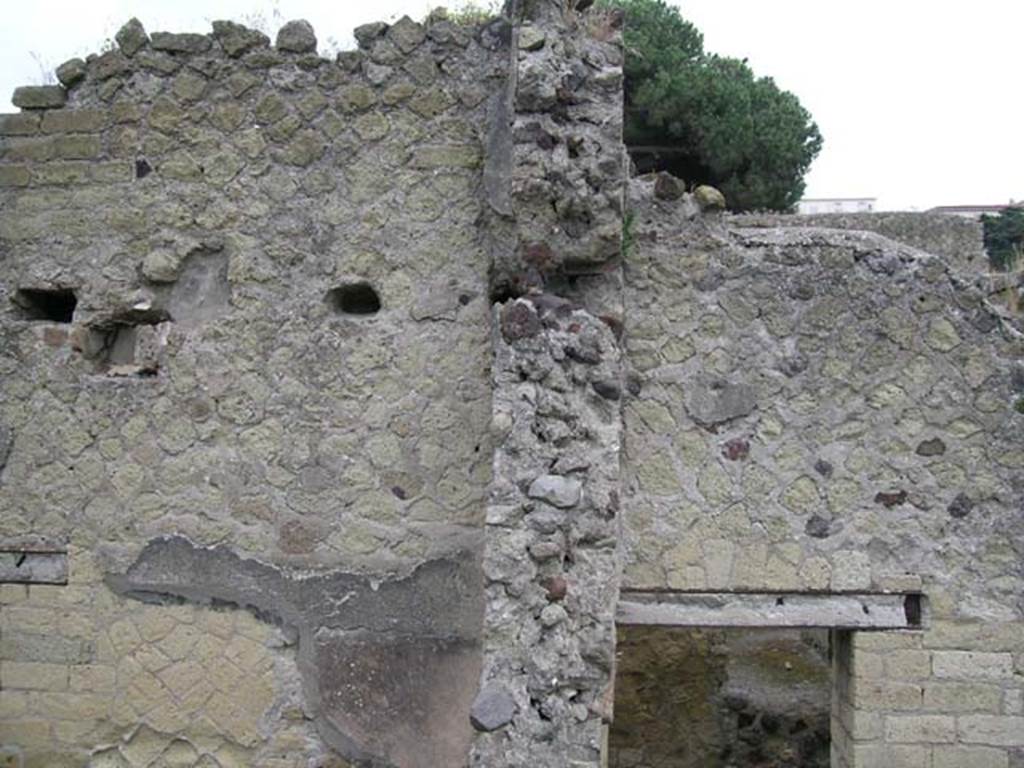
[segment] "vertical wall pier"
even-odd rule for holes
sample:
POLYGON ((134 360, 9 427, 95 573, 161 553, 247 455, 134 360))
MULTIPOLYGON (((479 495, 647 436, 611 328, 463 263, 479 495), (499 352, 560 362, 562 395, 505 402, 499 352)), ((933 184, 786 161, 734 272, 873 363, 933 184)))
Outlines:
POLYGON ((486 596, 481 687, 470 713, 478 733, 470 760, 473 766, 599 766, 603 724, 610 714, 615 638, 614 614, 620 571, 619 538, 622 360, 617 331, 621 326, 621 245, 624 156, 621 140, 621 15, 597 11, 581 14, 560 2, 542 1, 511 8, 515 24, 507 111, 496 110, 491 154, 502 148, 511 165, 505 208, 491 203, 499 218, 493 233, 492 296, 500 303, 494 304, 492 429, 496 443, 485 531, 486 596), (562 294, 578 275, 593 275, 578 282, 571 300, 562 294))
POLYGON ((483 685, 470 714, 477 731, 473 765, 598 766, 602 722, 608 713, 614 651, 614 612, 619 580, 619 450, 622 430, 618 404, 620 353, 612 332, 602 321, 553 297, 543 294, 513 301, 496 310, 493 429, 501 435, 494 462, 494 476, 487 514, 484 569, 487 586, 485 615, 483 685))

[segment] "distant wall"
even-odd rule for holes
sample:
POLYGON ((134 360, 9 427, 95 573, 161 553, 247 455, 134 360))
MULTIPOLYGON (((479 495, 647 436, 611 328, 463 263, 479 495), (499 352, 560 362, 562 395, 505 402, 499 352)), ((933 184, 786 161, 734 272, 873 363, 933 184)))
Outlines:
POLYGON ((981 225, 979 221, 957 216, 929 213, 896 212, 892 213, 869 213, 794 215, 768 214, 745 214, 726 217, 727 226, 750 227, 818 227, 873 232, 929 253, 943 257, 950 265, 967 272, 988 271, 988 263, 984 250, 981 225))

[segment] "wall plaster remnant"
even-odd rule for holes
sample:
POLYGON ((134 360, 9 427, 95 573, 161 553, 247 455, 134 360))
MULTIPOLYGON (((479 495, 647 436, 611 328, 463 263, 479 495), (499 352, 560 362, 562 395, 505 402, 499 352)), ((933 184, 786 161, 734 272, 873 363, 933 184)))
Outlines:
POLYGON ((66 584, 68 571, 66 552, 50 552, 24 549, 10 550, 0 549, 0 583, 66 584))
POLYGON ((954 215, 935 213, 884 212, 843 214, 839 213, 786 215, 780 214, 756 213, 728 215, 725 219, 726 226, 742 229, 787 227, 849 230, 872 232, 928 253, 943 257, 954 269, 965 272, 983 272, 988 269, 980 221, 954 215))
POLYGON ((457 764, 468 750, 470 729, 465 716, 476 690, 480 670, 479 647, 482 588, 479 565, 473 553, 422 564, 407 577, 380 580, 339 572, 313 574, 293 573, 238 555, 227 547, 199 547, 180 536, 150 542, 124 574, 106 579, 114 592, 151 603, 177 598, 203 605, 231 605, 246 609, 297 634, 299 667, 308 706, 324 740, 356 765, 377 768, 457 764))

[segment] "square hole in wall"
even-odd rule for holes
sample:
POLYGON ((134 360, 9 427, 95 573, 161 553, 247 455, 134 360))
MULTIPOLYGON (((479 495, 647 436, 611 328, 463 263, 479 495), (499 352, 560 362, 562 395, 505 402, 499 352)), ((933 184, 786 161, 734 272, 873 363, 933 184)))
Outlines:
POLYGON ((73 290, 65 288, 23 288, 17 290, 12 298, 18 316, 24 320, 58 323, 71 323, 77 303, 77 298, 73 290))
POLYGON ((165 310, 147 309, 121 312, 89 327, 86 342, 82 351, 85 356, 93 361, 98 372, 119 375, 153 376, 158 371, 170 328, 170 316, 165 310))
POLYGON ((827 768, 830 764, 830 725, 832 702, 832 673, 828 630, 683 628, 651 626, 619 626, 615 688, 614 720, 609 733, 608 768, 827 768))

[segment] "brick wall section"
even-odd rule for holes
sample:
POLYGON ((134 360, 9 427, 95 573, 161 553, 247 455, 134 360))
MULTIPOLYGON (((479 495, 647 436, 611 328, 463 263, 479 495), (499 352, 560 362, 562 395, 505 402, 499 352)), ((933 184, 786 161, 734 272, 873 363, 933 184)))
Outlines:
POLYGON ((99 764, 142 766, 157 758, 176 765, 264 766, 282 767, 332 759, 322 746, 304 708, 294 647, 281 631, 245 612, 188 606, 146 606, 111 595, 102 585, 102 574, 88 551, 72 551, 72 575, 67 586, 0 584, 0 743, 18 766, 82 766, 94 760, 99 764))
POLYGON ((916 766, 1016 766, 1024 743, 1024 731, 1020 703, 1024 683, 1018 665, 1023 644, 1021 623, 991 625, 979 622, 951 622, 937 619, 934 625, 923 633, 902 633, 854 636, 848 643, 850 663, 841 671, 848 672, 851 690, 845 721, 855 724, 846 730, 845 758, 853 766, 892 764, 916 766))

